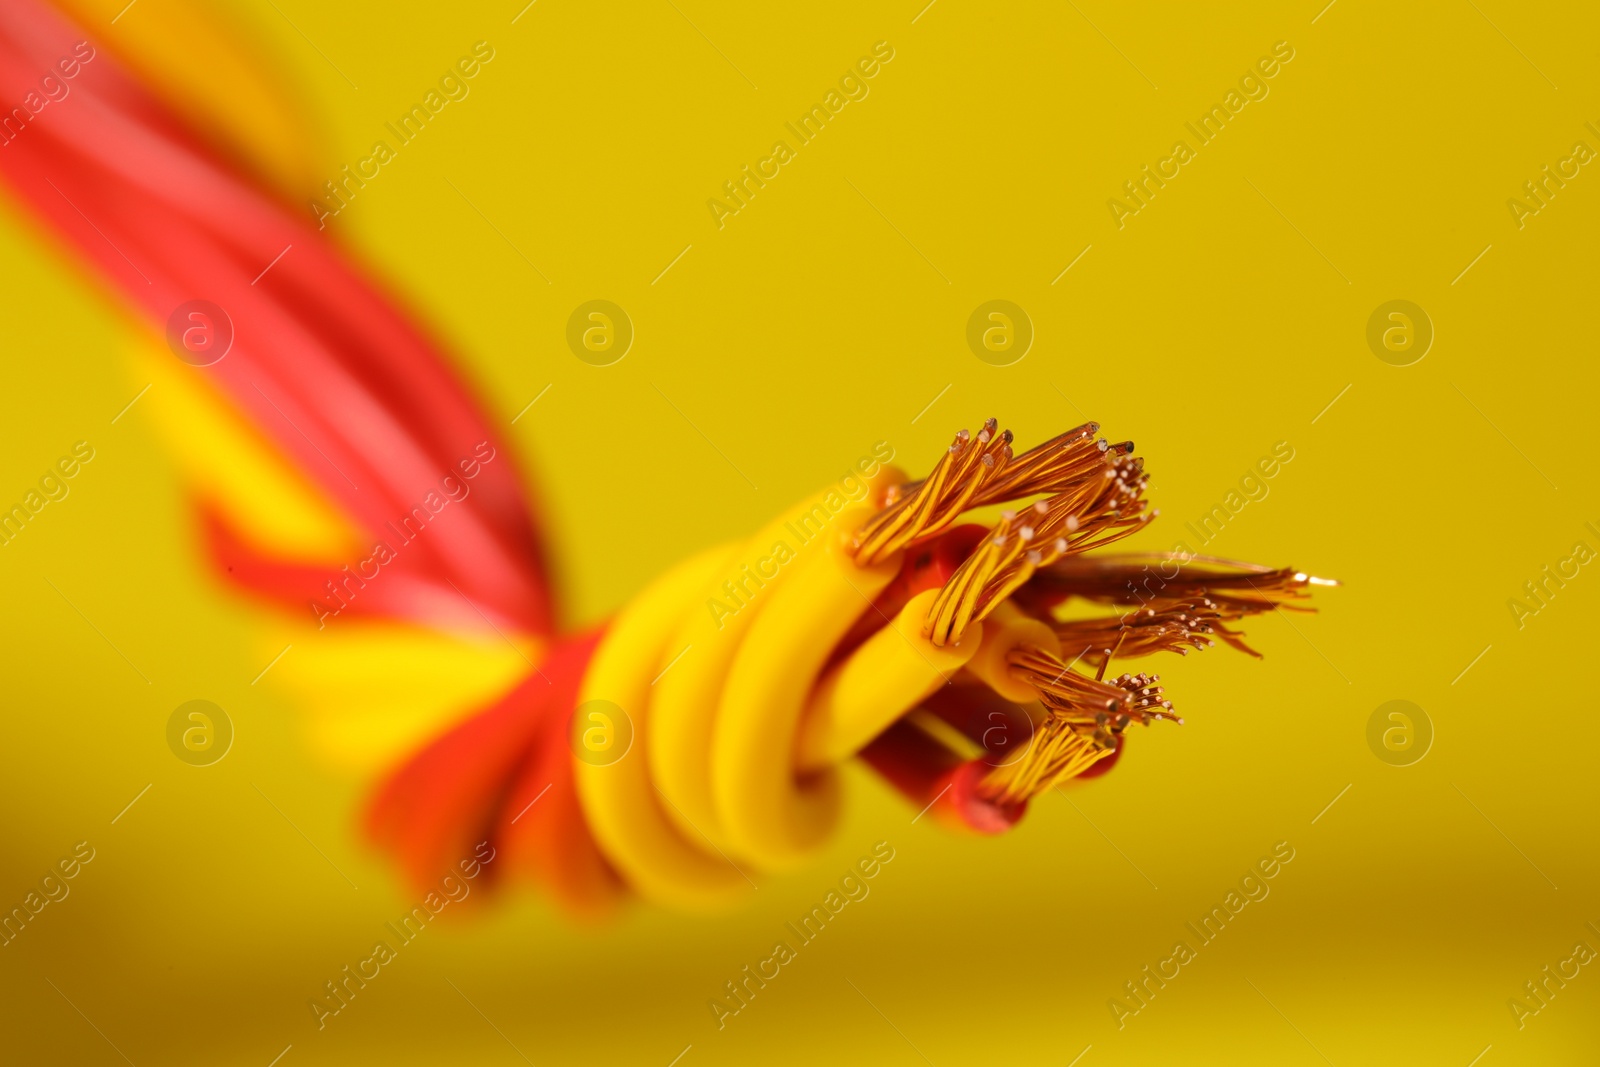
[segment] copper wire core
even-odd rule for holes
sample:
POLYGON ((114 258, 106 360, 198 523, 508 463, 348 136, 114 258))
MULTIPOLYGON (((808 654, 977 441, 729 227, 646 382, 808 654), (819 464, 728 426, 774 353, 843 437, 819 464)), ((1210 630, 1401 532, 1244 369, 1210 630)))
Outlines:
POLYGON ((1163 718, 1180 723, 1155 675, 1125 674, 1110 682, 1086 677, 1044 649, 1025 644, 1008 657, 1013 676, 1035 687, 1045 711, 1044 721, 1038 724, 1032 745, 1020 760, 992 770, 979 785, 980 794, 997 802, 1016 803, 1040 794, 1060 781, 1081 774, 1099 760, 1112 754, 1125 727, 1136 722, 1144 726, 1163 718))
POLYGON ((1279 607, 1301 611, 1315 611, 1294 602, 1309 598, 1308 585, 1338 585, 1336 581, 1314 577, 1289 567, 1273 568, 1210 556, 1190 555, 1185 559, 1169 555, 1146 553, 1090 559, 1062 559, 1039 573, 1030 585, 1030 592, 1041 595, 1071 595, 1103 604, 1153 606, 1156 599, 1174 603, 1203 599, 1211 600, 1220 611, 1253 614, 1279 607))
POLYGON ((893 487, 886 499, 886 507, 864 525, 855 538, 854 557, 858 565, 867 566, 887 558, 915 540, 940 532, 974 504, 973 499, 986 484, 999 475, 1012 459, 1010 430, 997 432, 997 420, 989 418, 975 439, 963 428, 925 480, 893 487))
POLYGON ((1036 692, 1041 712, 1032 743, 1022 757, 992 769, 978 784, 978 795, 1004 805, 1024 802, 1114 753, 1127 726, 1166 720, 1180 723, 1155 674, 1129 673, 1106 679, 1112 660, 1211 647, 1216 641, 1260 657, 1228 623, 1277 609, 1307 611, 1308 586, 1338 584, 1288 568, 1272 568, 1213 557, 1146 553, 1094 558, 1082 555, 1126 538, 1156 517, 1143 498, 1149 479, 1131 441, 1111 444, 1098 437, 1099 424, 1090 422, 1013 457, 1010 435, 989 418, 975 439, 963 429, 926 478, 891 489, 885 508, 861 529, 854 546, 856 562, 870 564, 949 527, 965 511, 996 504, 1012 504, 946 580, 929 610, 923 633, 935 645, 958 643, 969 627, 1007 600, 1053 629, 1072 662, 1030 643, 1011 650, 1006 660, 1011 676, 1036 692), (1056 610, 1071 599, 1121 609, 1120 614, 1061 620, 1056 610))
MULTIPOLYGON (((959 642, 970 624, 987 616, 996 605, 1029 582, 1039 568, 1053 565, 1061 558, 1108 545, 1136 531, 1153 517, 1141 495, 1148 482, 1141 460, 1131 456, 1132 442, 1113 446, 1099 442, 1090 446, 1071 436, 1056 439, 1052 455, 1033 464, 1042 481, 1011 480, 1008 491, 1032 495, 1045 487, 1056 493, 1020 512, 1006 512, 979 549, 964 562, 932 606, 924 631, 937 646, 959 642)), ((1012 462, 1012 467, 1027 463, 1031 453, 1012 462)))
POLYGON ((1055 623, 1055 630, 1065 648, 1078 648, 1087 661, 1094 663, 1110 656, 1114 644, 1120 657, 1133 658, 1165 651, 1185 655, 1190 649, 1203 650, 1213 646, 1219 639, 1233 648, 1259 659, 1263 655, 1245 643, 1242 632, 1229 629, 1221 624, 1270 609, 1267 605, 1226 610, 1216 601, 1202 598, 1194 600, 1157 600, 1119 616, 1081 619, 1055 623))
POLYGON ((1059 491, 1095 467, 1098 455, 1107 447, 1094 440, 1100 429, 1099 423, 1091 422, 1054 438, 1016 457, 1003 472, 991 480, 974 502, 973 507, 1023 498, 1030 495, 1059 491))
POLYGON ((1061 720, 1050 719, 1038 726, 1032 746, 1024 756, 1012 763, 994 768, 979 782, 978 793, 987 799, 1002 804, 1016 804, 1043 793, 1060 781, 1078 776, 1102 759, 1111 755, 1114 749, 1100 745, 1061 720))
POLYGON ((1163 718, 1182 723, 1173 712, 1171 702, 1164 698, 1158 675, 1125 674, 1109 682, 1080 675, 1052 654, 1035 646, 1024 645, 1009 656, 1012 674, 1038 690, 1041 702, 1049 713, 1081 728, 1094 728, 1096 738, 1109 745, 1114 734, 1133 721, 1145 725, 1163 718))

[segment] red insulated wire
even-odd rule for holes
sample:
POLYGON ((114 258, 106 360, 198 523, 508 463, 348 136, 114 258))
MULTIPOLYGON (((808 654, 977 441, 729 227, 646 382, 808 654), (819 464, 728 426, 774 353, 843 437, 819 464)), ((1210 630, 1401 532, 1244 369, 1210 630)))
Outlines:
POLYGON ((982 759, 963 761, 958 755, 908 721, 900 720, 860 752, 861 758, 911 804, 949 828, 987 834, 1004 833, 1024 816, 1027 804, 1001 805, 982 798, 976 788, 992 767, 982 759))
MULTIPOLYGON (((497 449, 496 461, 482 466, 465 506, 405 553, 414 591, 433 586, 433 601, 457 588, 495 619, 533 633, 549 630, 550 608, 540 540, 520 476, 489 421, 431 342, 302 215, 287 208, 194 136, 103 49, 83 65, 65 99, 48 107, 0 149, 0 177, 158 330, 181 303, 203 297, 227 310, 237 338, 223 361, 194 372, 206 375, 372 537, 390 538, 386 525, 401 518, 484 440, 497 449), (257 275, 289 248, 258 282, 257 275)), ((0 10, 0 100, 21 100, 83 34, 37 0, 9 0, 0 10)), ((306 590, 295 590, 293 607, 304 611, 306 590)))
POLYGON ((540 883, 571 915, 596 916, 608 913, 624 896, 623 883, 601 853, 587 827, 576 790, 573 759, 569 745, 571 716, 588 662, 604 631, 598 629, 559 647, 544 670, 552 682, 551 708, 532 757, 519 771, 498 812, 493 839, 505 843, 509 869, 540 883))
MULTIPOLYGON (((71 91, 0 145, 0 178, 158 334, 177 306, 198 297, 220 304, 232 319, 236 340, 221 362, 191 371, 210 380, 369 536, 396 547, 396 559, 348 607, 356 613, 478 628, 482 618, 524 634, 548 634, 552 611, 540 535, 520 474, 488 416, 466 390, 438 347, 325 236, 194 135, 102 47, 71 82, 71 91), (397 526, 448 474, 469 488, 466 498, 449 502, 450 521, 427 525, 426 536, 400 547, 397 526), (477 463, 475 478, 461 478, 461 461, 477 463)), ((397 853, 412 880, 427 883, 484 835, 506 839, 563 899, 616 886, 579 813, 564 734, 574 698, 596 636, 558 642, 548 660, 505 695, 417 753, 376 795, 367 821, 374 837, 397 853), (550 791, 519 820, 500 812, 534 774, 544 775, 550 791)), ((7 0, 0 8, 0 101, 21 101, 85 33, 37 0, 7 0)), ((326 566, 276 557, 207 508, 202 525, 218 562, 234 581, 298 612, 342 574, 326 566)))
POLYGON ((616 895, 619 884, 589 835, 579 809, 567 740, 571 714, 585 670, 602 633, 598 630, 558 644, 539 669, 498 700, 427 744, 390 776, 373 798, 366 815, 367 835, 393 853, 412 882, 422 888, 458 858, 470 855, 476 842, 489 840, 508 854, 495 873, 511 868, 532 876, 572 910, 592 910, 616 895))

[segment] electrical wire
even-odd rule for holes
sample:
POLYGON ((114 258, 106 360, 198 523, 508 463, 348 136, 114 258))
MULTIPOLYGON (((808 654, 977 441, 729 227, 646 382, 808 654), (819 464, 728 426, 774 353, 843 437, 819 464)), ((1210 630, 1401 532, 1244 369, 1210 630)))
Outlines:
MULTIPOLYGON (((394 757, 365 811, 364 830, 419 885, 485 837, 508 855, 494 870, 536 882, 574 915, 604 915, 633 895, 681 908, 721 907, 766 876, 802 865, 830 839, 843 803, 839 767, 858 757, 921 813, 957 830, 1004 833, 1045 790, 1102 773, 1120 757, 1129 725, 1178 720, 1155 675, 1106 676, 1111 663, 1223 642, 1255 654, 1227 624, 1267 610, 1299 608, 1316 577, 1202 557, 1087 555, 1140 531, 1154 517, 1143 497, 1149 480, 1131 442, 1109 444, 1091 422, 1015 455, 1013 434, 992 420, 958 434, 919 481, 887 466, 870 473, 860 503, 833 508, 829 491, 805 499, 749 537, 693 556, 648 585, 601 628, 572 634, 558 630, 537 517, 501 435, 439 346, 346 255, 230 155, 217 148, 109 51, 83 66, 70 97, 0 147, 0 173, 18 201, 90 265, 123 306, 155 333, 176 307, 200 294, 229 310, 237 341, 219 363, 161 371, 178 405, 177 434, 218 442, 235 467, 213 466, 202 483, 202 530, 219 574, 293 613, 330 594, 381 642, 399 625, 446 633, 492 627, 530 667, 426 738, 390 731, 394 757), (385 537, 443 471, 454 472, 466 454, 481 457, 471 494, 368 586, 334 555, 385 537), (823 508, 830 520, 818 536, 774 554, 787 529, 823 508), (296 520, 253 522, 266 501, 287 502, 296 520), (995 505, 1007 509, 987 528, 962 519, 995 505)), ((19 100, 82 31, 38 0, 9 0, 0 10, 0 95, 19 100)))

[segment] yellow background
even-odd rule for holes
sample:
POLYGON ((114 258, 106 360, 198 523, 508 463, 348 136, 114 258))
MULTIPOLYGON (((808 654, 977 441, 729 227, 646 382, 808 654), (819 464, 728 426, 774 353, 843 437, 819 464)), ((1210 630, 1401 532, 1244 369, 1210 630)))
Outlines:
MULTIPOLYGON (((1129 547, 1166 549, 1281 440, 1296 456, 1210 548, 1342 579, 1313 616, 1251 620, 1262 663, 1224 649, 1156 664, 1188 725, 1141 732, 1116 773, 1088 788, 1039 800, 1018 832, 998 841, 948 837, 863 773, 851 774, 848 818, 828 855, 711 919, 637 908, 607 928, 575 929, 529 894, 425 935, 319 1034, 305 1002, 413 902, 352 831, 363 785, 316 763, 301 744, 293 701, 264 678, 264 617, 219 586, 199 565, 189 503, 144 403, 109 424, 143 383, 125 369, 138 329, 7 200, 0 219, 6 342, 0 498, 12 502, 80 438, 99 454, 0 558, 6 693, 0 900, 9 909, 79 839, 98 856, 0 958, 8 1058, 95 1063, 230 1064, 369 1063, 670 1063, 807 1063, 1283 1063, 1590 1063, 1600 1043, 1600 978, 1587 967, 1519 1032, 1506 1002, 1583 940, 1597 947, 1596 728, 1586 692, 1600 582, 1590 565, 1519 631, 1506 602, 1600 524, 1593 446, 1595 245, 1600 183, 1588 167, 1519 232, 1505 202, 1581 139, 1596 149, 1595 17, 1566 4, 1197 5, 836 3, 789 9, 678 0, 610 6, 538 3, 425 4, 273 2, 229 10, 300 95, 324 177, 357 158, 478 39, 497 58, 330 226, 440 332, 503 421, 552 386, 511 432, 550 514, 568 619, 597 620, 677 558, 760 523, 885 439, 913 472, 929 466, 954 430, 995 414, 1027 445, 1091 417, 1146 456, 1162 521, 1129 547), (879 839, 898 854, 856 903, 720 1033, 706 1004, 879 839), (704 204, 882 39, 896 51, 869 89, 720 231, 704 204), (1281 40, 1296 50, 1269 88, 1119 232, 1105 204, 1281 40), (1225 932, 1119 1032, 1106 1005, 1280 840, 1297 855, 1225 932), (226 707, 239 734, 227 759, 204 770, 174 760, 162 735, 171 708, 195 697, 226 707), (564 347, 567 314, 593 297, 616 301, 636 324, 634 349, 615 367, 585 366, 564 347), (1037 329, 1031 353, 1010 368, 980 363, 963 340, 971 309, 996 297, 1023 306, 1037 329), (1427 358, 1405 369, 1380 363, 1364 342, 1368 314, 1395 297, 1421 304, 1437 330, 1427 358), (1392 698, 1425 708, 1437 737, 1420 764, 1388 767, 1366 747, 1367 717, 1392 698)), ((163 0, 141 0, 101 37, 162 14, 163 0)))

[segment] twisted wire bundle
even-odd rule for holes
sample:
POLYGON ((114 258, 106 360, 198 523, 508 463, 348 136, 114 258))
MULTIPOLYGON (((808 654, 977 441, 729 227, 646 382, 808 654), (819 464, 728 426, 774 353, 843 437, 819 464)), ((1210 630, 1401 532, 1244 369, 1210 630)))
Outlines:
MULTIPOLYGON (((400 730, 378 721, 352 743, 388 753, 364 826, 419 885, 487 838, 506 856, 494 869, 536 881, 573 913, 603 912, 631 893, 680 906, 711 906, 747 889, 753 872, 788 870, 824 844, 840 813, 839 765, 858 756, 910 802, 952 825, 992 834, 1013 826, 1031 799, 1063 780, 1095 773, 1117 758, 1126 726, 1176 719, 1154 675, 1106 676, 1112 661, 1224 642, 1249 650, 1225 623, 1304 598, 1308 575, 1188 556, 1151 584, 1149 557, 1086 557, 1146 526, 1146 475, 1131 442, 1108 444, 1090 423, 1015 455, 1012 435, 990 419, 974 434, 963 430, 919 482, 888 466, 871 471, 861 503, 845 506, 831 489, 800 502, 754 535, 691 557, 648 586, 603 627, 579 634, 556 631, 538 523, 508 448, 437 346, 350 259, 109 53, 77 73, 71 96, 0 149, 0 172, 16 197, 82 257, 134 314, 159 331, 175 307, 202 297, 228 310, 237 337, 226 357, 204 368, 152 363, 179 438, 187 440, 209 554, 231 583, 300 615, 330 595, 381 643, 420 633, 507 633, 529 669, 484 683, 473 702, 400 730), (348 563, 469 455, 485 457, 446 521, 383 561, 383 579, 352 587, 348 563), (832 522, 767 569, 783 531, 821 508, 832 522), (708 610, 713 599, 738 587, 738 610, 708 610), (960 519, 1008 507, 986 526, 960 519)), ((39 0, 10 0, 0 11, 0 99, 16 98, 83 35, 39 0)), ((357 669, 329 642, 329 684, 357 669)))

